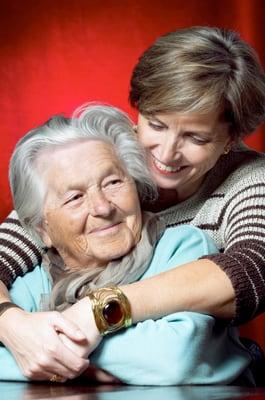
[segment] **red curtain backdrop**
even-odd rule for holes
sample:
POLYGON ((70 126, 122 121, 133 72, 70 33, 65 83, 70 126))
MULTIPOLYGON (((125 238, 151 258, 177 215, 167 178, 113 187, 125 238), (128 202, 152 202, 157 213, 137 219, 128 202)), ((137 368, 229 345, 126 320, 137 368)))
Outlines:
MULTIPOLYGON (((240 32, 242 37, 253 45, 260 55, 261 61, 265 66, 265 21, 264 0, 81 0, 2 0, 0 6, 0 101, 1 123, 0 172, 0 222, 12 208, 7 176, 9 158, 16 141, 30 129, 43 122, 51 115, 63 112, 69 114, 77 106, 84 102, 94 100, 101 101, 121 107, 135 117, 135 113, 130 108, 127 100, 130 76, 134 65, 142 51, 160 35, 172 30, 193 25, 203 25, 216 26, 234 29, 240 32)), ((265 319, 262 315, 252 323, 243 328, 242 332, 257 339, 265 349, 264 324, 265 319)), ((265 126, 248 139, 247 143, 258 150, 265 151, 265 126)))

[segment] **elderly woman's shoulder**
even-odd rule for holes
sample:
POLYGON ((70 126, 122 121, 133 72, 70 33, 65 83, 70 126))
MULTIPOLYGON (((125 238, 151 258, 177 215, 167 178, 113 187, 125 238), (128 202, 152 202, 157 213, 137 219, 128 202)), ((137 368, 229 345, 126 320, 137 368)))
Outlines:
POLYGON ((218 251, 212 239, 204 232, 195 226, 183 224, 173 227, 167 228, 158 242, 156 246, 152 260, 149 267, 141 278, 141 279, 145 279, 161 272, 166 271, 177 266, 180 266, 199 258, 206 254, 215 253, 218 251))
POLYGON ((214 253, 218 251, 213 241, 208 234, 203 231, 197 227, 191 224, 183 224, 171 227, 168 227, 165 231, 158 244, 156 248, 156 254, 161 262, 161 257, 165 257, 168 261, 173 259, 173 265, 181 265, 179 258, 183 257, 183 261, 182 263, 191 261, 205 254, 214 253), (177 260, 175 259, 177 256, 177 260))

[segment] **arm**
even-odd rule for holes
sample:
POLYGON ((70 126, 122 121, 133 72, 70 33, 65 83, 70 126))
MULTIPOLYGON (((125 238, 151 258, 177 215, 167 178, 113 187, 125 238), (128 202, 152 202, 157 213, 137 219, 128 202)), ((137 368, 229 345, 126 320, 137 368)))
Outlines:
POLYGON ((0 281, 0 303, 6 302, 11 300, 10 299, 9 293, 6 286, 5 286, 3 282, 0 281))
MULTIPOLYGON (((264 241, 265 221, 264 199, 265 199, 264 167, 256 168, 251 169, 249 177, 245 171, 228 192, 222 201, 222 207, 223 211, 218 227, 222 232, 222 243, 220 247, 224 247, 224 253, 216 254, 204 257, 199 260, 186 264, 184 268, 178 268, 154 277, 144 282, 139 282, 121 287, 129 298, 132 308, 135 322, 151 317, 156 318, 177 311, 188 310, 209 313, 217 317, 231 319, 235 326, 246 322, 265 310, 265 245, 264 241), (154 293, 159 293, 160 297, 159 303, 154 300, 154 293)), ((208 232, 214 234, 216 227, 213 226, 213 230, 208 232)), ((221 214, 219 209, 217 215, 221 214)))
MULTIPOLYGON (((188 312, 181 312, 172 314, 156 321, 150 320, 145 321, 114 335, 107 337, 91 357, 91 361, 100 367, 115 375, 124 382, 132 384, 158 384, 162 385, 177 384, 225 384, 232 381, 247 367, 249 360, 247 353, 237 347, 232 340, 230 341, 225 326, 215 327, 215 321, 213 317, 201 314, 188 312)), ((164 235, 157 246, 152 263, 144 278, 162 270, 168 269, 196 257, 216 250, 198 229, 188 227, 181 227, 171 230, 171 234, 164 235), (172 237, 175 242, 172 249, 172 237)), ((155 293, 156 301, 159 301, 159 293, 155 293)))
POLYGON ((265 243, 264 239, 265 229, 265 210, 264 206, 265 192, 265 184, 264 180, 265 172, 265 167, 261 168, 252 168, 248 175, 245 174, 243 183, 239 182, 234 188, 226 200, 226 213, 224 214, 225 226, 224 235, 225 253, 206 256, 209 261, 213 262, 223 270, 231 281, 235 294, 235 313, 234 324, 241 324, 255 317, 265 310, 265 243))
POLYGON ((28 271, 32 270, 36 266, 41 264, 42 254, 42 250, 26 232, 22 227, 15 211, 13 211, 0 226, 0 280, 8 287, 15 281, 16 277, 24 275, 28 271))
POLYGON ((152 385, 217 384, 221 385, 231 383, 247 368, 250 361, 247 351, 236 346, 233 342, 229 340, 224 328, 215 328, 214 318, 210 316, 191 312, 176 313, 155 321, 147 320, 115 335, 106 338, 90 358, 92 363, 117 377, 124 383, 138 385, 152 385))
POLYGON ((188 310, 210 314, 220 318, 232 319, 235 314, 235 293, 231 282, 228 277, 217 264, 210 260, 202 259, 185 264, 180 267, 162 273, 142 281, 136 282, 132 284, 123 286, 121 288, 129 299, 132 309, 133 321, 136 322, 151 318, 156 319, 168 314, 179 311, 188 310), (159 297, 159 301, 155 300, 159 297))

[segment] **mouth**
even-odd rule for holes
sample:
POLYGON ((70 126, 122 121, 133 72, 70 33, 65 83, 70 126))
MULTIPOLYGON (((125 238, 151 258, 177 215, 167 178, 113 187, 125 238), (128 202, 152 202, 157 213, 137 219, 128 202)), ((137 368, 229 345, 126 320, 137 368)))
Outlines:
POLYGON ((107 234, 115 232, 117 229, 118 231, 119 225, 122 223, 121 222, 110 224, 103 226, 92 229, 89 233, 92 234, 107 234))
POLYGON ((153 156, 152 155, 153 164, 155 168, 160 174, 167 175, 176 174, 183 170, 184 169, 188 167, 186 166, 174 166, 167 165, 161 162, 153 156))

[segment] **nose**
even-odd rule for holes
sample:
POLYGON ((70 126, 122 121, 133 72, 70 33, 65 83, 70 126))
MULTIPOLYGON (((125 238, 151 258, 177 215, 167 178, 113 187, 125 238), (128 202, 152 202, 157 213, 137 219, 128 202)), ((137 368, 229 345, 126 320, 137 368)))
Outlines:
POLYGON ((114 209, 113 203, 105 196, 105 194, 100 191, 98 191, 91 193, 88 197, 88 204, 90 216, 91 215, 95 217, 97 216, 104 217, 109 217, 112 213, 114 209))
POLYGON ((181 139, 172 133, 172 135, 168 131, 163 137, 161 140, 159 148, 159 152, 158 156, 160 161, 166 164, 175 161, 181 157, 181 139))

